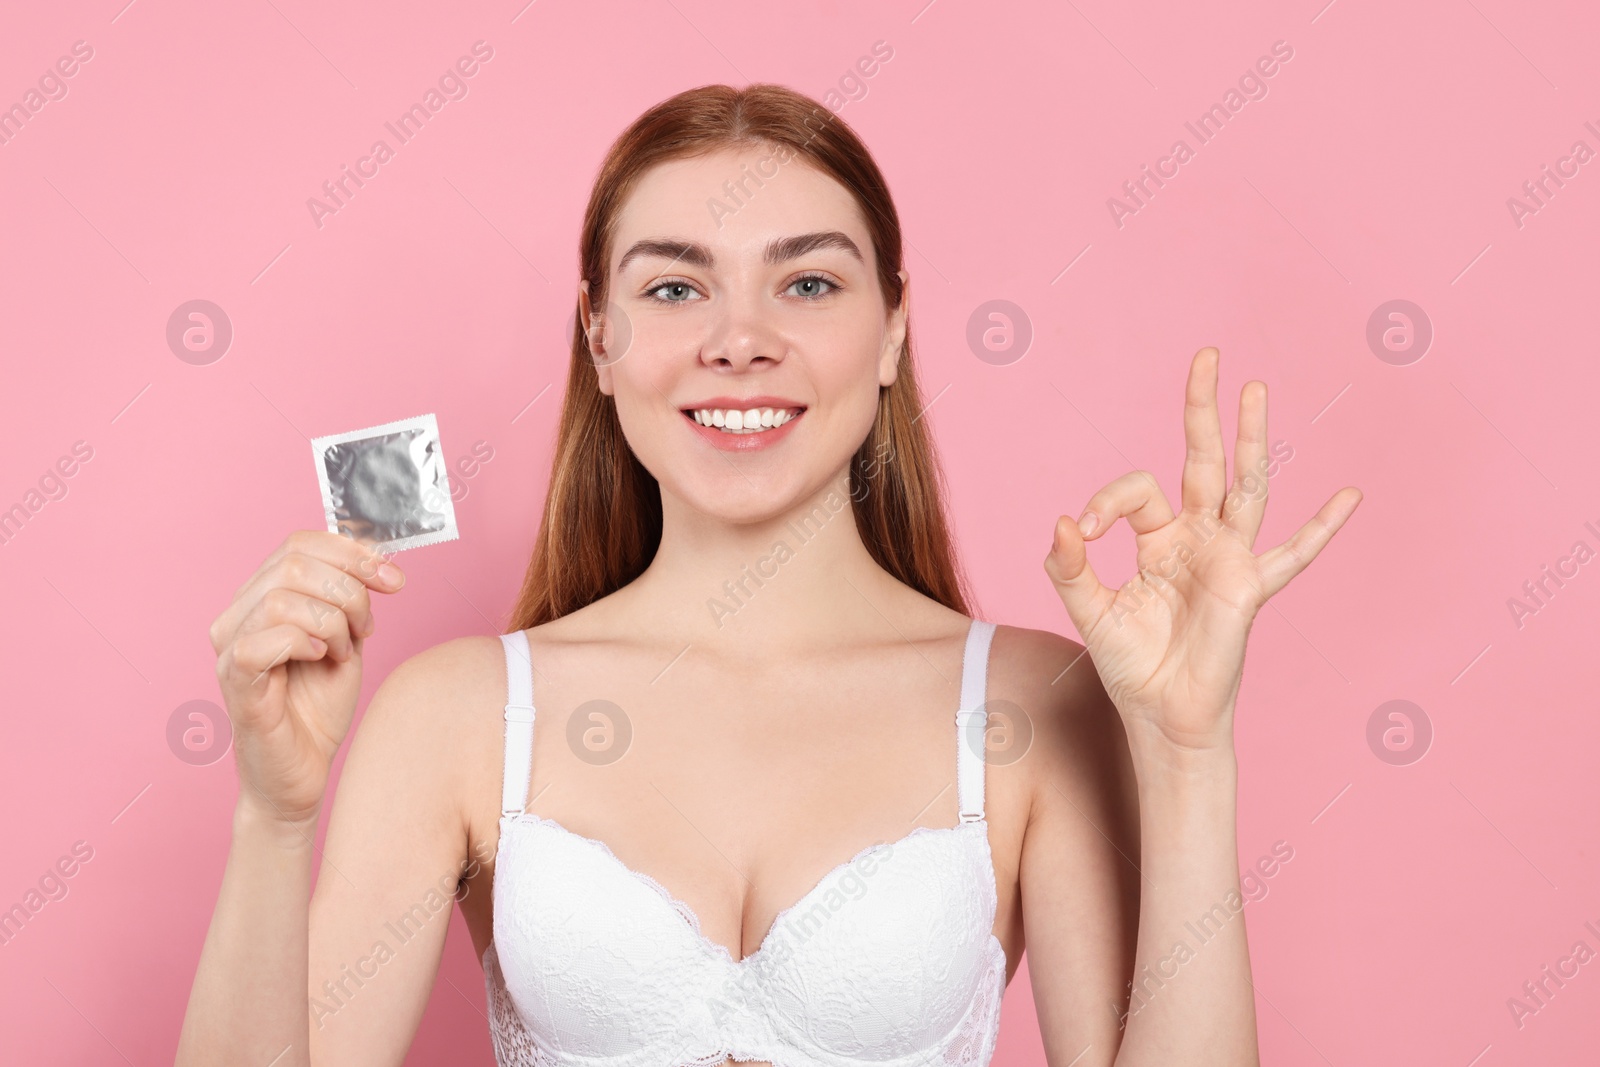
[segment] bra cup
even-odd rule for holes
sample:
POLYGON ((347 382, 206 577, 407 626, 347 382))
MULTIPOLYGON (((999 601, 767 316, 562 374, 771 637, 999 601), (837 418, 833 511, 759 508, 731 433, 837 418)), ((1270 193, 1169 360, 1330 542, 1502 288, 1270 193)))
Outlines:
POLYGON ((995 897, 983 822, 954 828, 919 830, 894 845, 866 853, 845 869, 833 872, 810 898, 775 922, 771 943, 763 945, 757 984, 780 1040, 830 1056, 875 1060, 888 1053, 935 1047, 961 1024, 987 974, 995 897))
MULTIPOLYGON (((641 1049, 665 1050, 689 1042, 704 1024, 704 991, 721 984, 718 961, 704 950, 691 924, 663 907, 666 900, 639 879, 622 877, 601 854, 578 838, 558 832, 510 833, 503 826, 501 851, 495 875, 493 912, 500 970, 506 988, 530 1029, 549 1037, 559 1053, 622 1063, 634 1060, 641 1049)), ((544 827, 522 826, 519 831, 544 831, 544 827)))
POLYGON ((714 1057, 720 1045, 766 1059, 785 1049, 803 1050, 809 1062, 880 1061, 940 1047, 959 1029, 992 980, 995 890, 985 822, 919 829, 897 842, 871 847, 828 873, 810 892, 777 916, 760 947, 742 963, 700 934, 692 912, 678 910, 666 889, 624 867, 603 844, 534 819, 504 823, 493 889, 497 973, 520 1021, 557 1055, 612 1067, 636 1067, 714 1057))

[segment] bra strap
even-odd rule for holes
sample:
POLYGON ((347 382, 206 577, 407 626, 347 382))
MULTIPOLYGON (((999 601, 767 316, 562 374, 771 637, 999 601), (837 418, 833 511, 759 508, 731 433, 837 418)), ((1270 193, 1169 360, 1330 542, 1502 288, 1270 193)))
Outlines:
POLYGON ((533 680, 530 651, 526 631, 501 635, 506 658, 507 678, 507 702, 504 709, 505 727, 502 814, 506 816, 518 815, 526 808, 531 772, 534 709, 532 700, 533 680))
POLYGON ((964 651, 959 708, 957 714, 959 820, 964 823, 984 818, 987 710, 985 705, 988 656, 996 623, 974 619, 969 629, 964 651))

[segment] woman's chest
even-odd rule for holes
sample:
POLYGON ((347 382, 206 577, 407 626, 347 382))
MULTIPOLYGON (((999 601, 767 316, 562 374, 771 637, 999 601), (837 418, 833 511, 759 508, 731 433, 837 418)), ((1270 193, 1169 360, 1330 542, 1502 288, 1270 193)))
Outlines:
MULTIPOLYGON (((536 654, 527 792, 519 801, 528 815, 602 847, 618 869, 651 881, 693 918, 701 936, 737 960, 757 951, 785 909, 794 907, 825 878, 869 847, 959 825, 959 764, 984 742, 957 723, 963 676, 959 644, 948 649, 906 653, 906 663, 865 655, 858 669, 743 671, 731 674, 686 655, 651 672, 624 660, 611 666, 536 654)), ((979 792, 988 830, 982 874, 993 903, 992 929, 1014 961, 1022 951, 1016 875, 1029 794, 1020 769, 1008 762, 995 766, 979 792)), ((480 955, 494 931, 493 886, 504 828, 501 766, 485 765, 473 809, 472 847, 496 859, 478 872, 461 907, 480 955)))
POLYGON ((526 1028, 534 1042, 595 1063, 712 1062, 716 1056, 810 1064, 858 1058, 868 1062, 933 1052, 964 1030, 986 1034, 1008 971, 1005 953, 992 934, 996 900, 985 825, 980 819, 945 828, 918 828, 896 841, 871 846, 833 868, 777 916, 755 950, 738 956, 701 932, 696 914, 651 878, 627 868, 603 845, 536 816, 506 816, 493 887, 494 938, 484 961, 491 989, 504 988, 497 1027, 526 1028))

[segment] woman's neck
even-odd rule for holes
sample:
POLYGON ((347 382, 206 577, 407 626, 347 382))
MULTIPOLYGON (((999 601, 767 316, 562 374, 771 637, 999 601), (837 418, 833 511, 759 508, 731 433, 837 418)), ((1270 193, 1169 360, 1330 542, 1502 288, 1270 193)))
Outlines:
POLYGON ((750 654, 836 646, 857 636, 881 637, 890 603, 908 590, 879 566, 860 539, 849 493, 847 472, 842 471, 821 490, 788 511, 761 522, 733 524, 706 515, 663 492, 663 533, 660 547, 644 574, 619 594, 631 616, 638 611, 681 634, 686 642, 735 646, 750 654))

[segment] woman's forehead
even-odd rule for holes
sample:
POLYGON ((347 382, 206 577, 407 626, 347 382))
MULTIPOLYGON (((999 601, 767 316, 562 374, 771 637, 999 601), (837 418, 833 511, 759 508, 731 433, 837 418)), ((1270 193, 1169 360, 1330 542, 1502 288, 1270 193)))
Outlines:
POLYGON ((640 176, 619 210, 611 255, 613 268, 638 240, 672 238, 688 239, 734 258, 760 254, 774 238, 821 231, 844 231, 868 257, 870 239, 854 197, 840 182, 789 151, 786 158, 775 148, 764 145, 663 162, 640 176))

